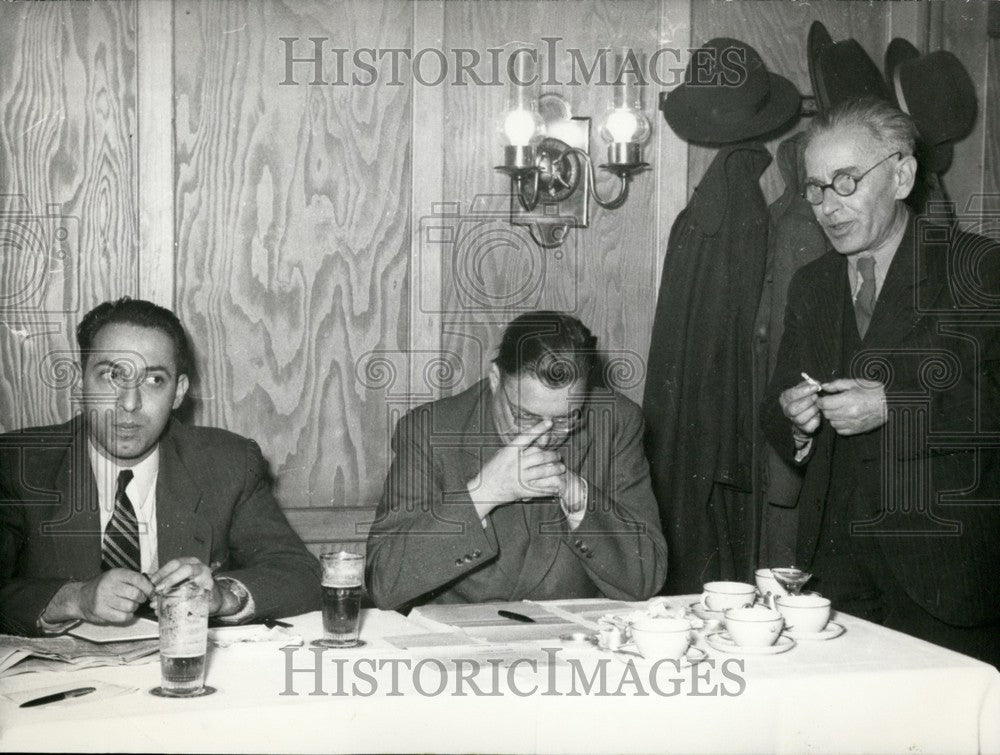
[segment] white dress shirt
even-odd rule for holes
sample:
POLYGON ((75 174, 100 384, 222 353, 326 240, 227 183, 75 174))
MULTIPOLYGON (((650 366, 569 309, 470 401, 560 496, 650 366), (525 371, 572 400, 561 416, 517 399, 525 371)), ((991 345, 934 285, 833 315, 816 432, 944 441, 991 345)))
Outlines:
POLYGON ((159 568, 156 514, 156 484, 159 468, 159 450, 158 446, 148 457, 132 467, 120 466, 100 453, 89 439, 88 450, 97 488, 103 549, 103 535, 113 515, 118 476, 122 470, 131 469, 134 476, 127 486, 125 491, 134 508, 137 520, 142 573, 152 574, 159 568))

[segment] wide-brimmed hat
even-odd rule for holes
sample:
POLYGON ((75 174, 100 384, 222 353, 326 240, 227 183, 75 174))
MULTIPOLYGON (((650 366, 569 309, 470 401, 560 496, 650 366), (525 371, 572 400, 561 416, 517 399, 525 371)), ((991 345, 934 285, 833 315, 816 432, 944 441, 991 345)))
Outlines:
POLYGON ((786 78, 768 71, 756 50, 745 42, 730 38, 714 38, 693 52, 685 73, 685 81, 669 93, 661 94, 660 107, 668 124, 680 136, 690 142, 709 144, 735 143, 774 132, 791 122, 799 112, 801 98, 794 84, 786 78))
POLYGON ((955 55, 943 50, 922 54, 906 39, 896 38, 890 44, 885 55, 885 69, 894 103, 914 118, 923 143, 931 147, 964 138, 971 132, 977 116, 977 98, 974 84, 968 72, 955 55))
POLYGON ((856 40, 848 39, 834 43, 824 25, 816 20, 810 28, 807 40, 808 67, 818 110, 822 113, 828 112, 834 106, 848 99, 870 96, 891 102, 890 94, 881 73, 875 63, 856 40))

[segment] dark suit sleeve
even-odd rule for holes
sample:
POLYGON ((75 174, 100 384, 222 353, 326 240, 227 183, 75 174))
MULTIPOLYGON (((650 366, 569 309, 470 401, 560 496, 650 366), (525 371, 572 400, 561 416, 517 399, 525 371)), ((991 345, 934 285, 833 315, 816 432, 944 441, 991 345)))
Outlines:
MULTIPOLYGON (((807 320, 808 292, 803 272, 800 268, 793 277, 789 286, 784 322, 784 328, 773 373, 760 408, 761 426, 769 443, 784 461, 792 465, 808 462, 808 456, 800 462, 795 461, 796 450, 792 432, 793 424, 783 413, 779 400, 781 392, 802 382, 802 371, 809 371, 808 358, 808 337, 809 328, 807 320)), ((815 437, 809 454, 815 451, 815 437)))
POLYGON ((393 459, 368 539, 366 558, 367 587, 376 605, 384 609, 396 609, 458 579, 497 555, 498 547, 492 528, 484 528, 466 489, 444 490, 442 481, 444 476, 435 467, 431 430, 432 413, 428 405, 410 412, 399 421, 392 440, 393 459))
POLYGON ((24 636, 38 635, 38 619, 56 593, 68 580, 55 578, 31 578, 19 576, 18 564, 22 551, 26 546, 27 532, 30 526, 27 520, 25 509, 26 503, 20 500, 16 487, 13 483, 14 466, 8 464, 8 455, 0 451, 0 633, 24 636))
POLYGON ((587 511, 579 526, 565 535, 568 544, 594 583, 604 595, 612 599, 633 600, 646 599, 658 591, 666 579, 667 563, 667 547, 662 531, 657 503, 652 491, 648 464, 643 449, 644 426, 641 411, 630 401, 619 399, 614 405, 613 430, 606 470, 602 477, 603 487, 589 480, 587 511))
POLYGON ((243 487, 233 511, 228 534, 229 554, 228 569, 219 574, 240 581, 249 591, 253 598, 256 616, 278 618, 318 610, 320 606, 320 569, 317 559, 306 549, 298 535, 291 528, 272 494, 261 452, 255 441, 246 441, 245 474, 243 487))

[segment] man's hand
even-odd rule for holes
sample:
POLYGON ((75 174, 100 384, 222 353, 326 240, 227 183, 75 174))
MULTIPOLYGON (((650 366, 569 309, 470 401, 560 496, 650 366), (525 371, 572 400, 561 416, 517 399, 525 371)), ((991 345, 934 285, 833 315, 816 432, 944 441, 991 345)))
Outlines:
POLYGON ((125 569, 112 569, 86 582, 69 583, 60 588, 42 614, 43 621, 53 624, 70 620, 82 619, 95 624, 123 624, 130 620, 138 607, 147 601, 154 591, 153 584, 142 574, 125 569))
POLYGON ((802 381, 797 385, 782 392, 779 398, 779 403, 784 414, 793 424, 793 430, 797 436, 812 436, 818 429, 821 422, 820 408, 818 404, 818 394, 821 389, 817 384, 806 381, 802 381))
POLYGON ((543 420, 502 448, 483 466, 478 475, 469 482, 468 489, 480 518, 484 518, 496 506, 526 498, 546 497, 561 494, 565 484, 563 477, 566 469, 558 453, 534 446, 535 441, 552 426, 550 420, 543 420))
POLYGON ((203 588, 211 591, 209 614, 213 616, 218 615, 228 615, 238 610, 238 606, 226 605, 228 596, 230 605, 235 598, 228 590, 222 590, 216 581, 210 568, 198 559, 194 557, 182 557, 171 560, 150 576, 152 582, 157 592, 163 592, 180 583, 189 580, 203 588))
POLYGON ((887 415, 884 384, 873 381, 863 381, 852 379, 838 379, 822 385, 823 390, 828 394, 819 398, 817 402, 821 412, 838 434, 847 436, 864 433, 882 426, 887 420, 887 415))

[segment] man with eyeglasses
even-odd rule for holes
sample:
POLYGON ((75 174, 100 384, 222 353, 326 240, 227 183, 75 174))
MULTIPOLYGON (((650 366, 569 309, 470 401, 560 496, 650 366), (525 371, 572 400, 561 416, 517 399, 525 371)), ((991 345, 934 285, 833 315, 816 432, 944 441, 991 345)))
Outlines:
POLYGON ((271 493, 265 462, 256 443, 231 432, 179 423, 171 416, 186 398, 193 362, 185 333, 175 314, 149 301, 125 298, 102 303, 85 315, 77 329, 82 379, 82 413, 63 425, 25 429, 0 436, 0 633, 23 635, 57 633, 82 620, 101 625, 127 623, 161 592, 188 580, 210 590, 210 615, 222 623, 242 623, 258 617, 276 618, 318 609, 320 600, 319 565, 287 522, 271 493))
POLYGON ((579 320, 561 312, 542 311, 521 315, 508 325, 487 378, 458 395, 420 406, 399 421, 392 443, 395 454, 367 544, 367 586, 377 606, 390 609, 425 603, 460 603, 605 596, 618 599, 644 599, 657 592, 666 577, 666 547, 642 449, 643 421, 638 405, 600 385, 600 363, 595 339, 579 320))
POLYGON ((812 570, 815 589, 833 600, 834 607, 987 660, 1000 662, 1000 549, 1000 462, 997 451, 1000 373, 1000 246, 930 217, 914 218, 903 202, 913 188, 917 165, 913 155, 916 132, 912 118, 880 100, 862 99, 842 103, 810 124, 807 134, 805 196, 828 239, 831 250, 795 273, 789 289, 784 331, 774 372, 762 409, 762 424, 773 448, 802 470, 797 556, 802 567, 812 570))

